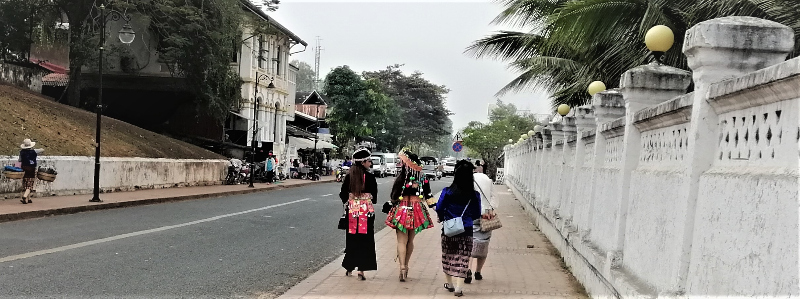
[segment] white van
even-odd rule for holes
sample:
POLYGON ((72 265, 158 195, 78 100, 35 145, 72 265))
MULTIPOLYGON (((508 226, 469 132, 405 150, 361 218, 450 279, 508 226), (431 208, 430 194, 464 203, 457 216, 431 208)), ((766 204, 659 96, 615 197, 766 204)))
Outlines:
POLYGON ((379 154, 374 154, 370 157, 373 163, 372 168, 372 173, 377 177, 381 178, 386 176, 387 174, 383 156, 379 154))
POLYGON ((395 153, 384 153, 386 154, 382 154, 384 158, 384 162, 387 175, 397 176, 398 172, 397 171, 397 165, 399 161, 399 159, 395 153))

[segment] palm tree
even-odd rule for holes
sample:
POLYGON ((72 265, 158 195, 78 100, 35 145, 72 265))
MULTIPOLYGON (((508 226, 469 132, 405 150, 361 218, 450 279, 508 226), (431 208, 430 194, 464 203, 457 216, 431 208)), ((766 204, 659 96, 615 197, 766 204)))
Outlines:
POLYGON ((550 92, 553 107, 563 104, 574 106, 584 105, 591 99, 585 89, 591 81, 598 80, 605 82, 607 86, 618 86, 620 77, 627 70, 647 62, 648 52, 643 43, 643 35, 654 25, 665 25, 671 28, 676 36, 676 43, 663 59, 666 64, 688 70, 686 59, 681 52, 684 33, 692 26, 706 20, 724 16, 741 15, 759 17, 779 22, 794 28, 796 33, 800 32, 800 4, 790 0, 729 0, 707 1, 681 0, 502 0, 505 10, 493 21, 530 29, 526 31, 501 31, 479 40, 468 47, 466 52, 478 58, 494 58, 509 63, 509 68, 521 74, 497 93, 539 89, 550 92))

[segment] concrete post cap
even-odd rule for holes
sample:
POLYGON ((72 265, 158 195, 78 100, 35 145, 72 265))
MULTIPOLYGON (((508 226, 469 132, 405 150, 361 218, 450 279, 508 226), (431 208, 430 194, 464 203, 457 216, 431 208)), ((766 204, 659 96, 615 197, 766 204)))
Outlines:
POLYGON ((753 17, 736 16, 713 19, 699 23, 687 31, 682 51, 685 53, 695 48, 722 48, 756 50, 772 52, 790 52, 794 46, 794 31, 789 27, 776 22, 753 17))
POLYGON ((642 65, 631 69, 625 72, 622 76, 620 84, 621 88, 640 88, 660 90, 680 90, 685 91, 691 82, 691 73, 687 71, 673 67, 654 62, 646 65, 642 65))

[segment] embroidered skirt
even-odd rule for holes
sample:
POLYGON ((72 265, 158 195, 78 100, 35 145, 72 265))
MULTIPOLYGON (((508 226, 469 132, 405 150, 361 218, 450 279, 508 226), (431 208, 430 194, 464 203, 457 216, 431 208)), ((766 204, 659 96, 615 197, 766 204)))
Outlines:
POLYGON ((406 199, 402 200, 392 208, 388 214, 385 224, 390 227, 397 229, 406 234, 409 230, 418 233, 425 229, 433 227, 433 224, 428 209, 418 200, 409 200, 406 199))
POLYGON ((24 172, 23 181, 23 189, 33 189, 35 184, 36 176, 36 168, 33 166, 23 166, 22 168, 24 172))
POLYGON ((441 237, 442 255, 442 262, 443 272, 448 275, 462 278, 466 278, 469 267, 469 260, 473 245, 473 237, 468 235, 449 237, 442 235, 441 237))

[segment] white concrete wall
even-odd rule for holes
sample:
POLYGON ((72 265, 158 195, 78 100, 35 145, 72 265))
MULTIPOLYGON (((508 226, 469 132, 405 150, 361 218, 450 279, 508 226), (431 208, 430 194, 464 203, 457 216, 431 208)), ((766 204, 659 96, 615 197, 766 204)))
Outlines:
POLYGON ((7 63, 0 62, 0 82, 4 82, 8 84, 18 86, 41 94, 42 88, 42 77, 48 73, 41 70, 29 68, 7 63))
MULTIPOLYGON (((220 184, 225 178, 229 162, 225 160, 156 159, 136 158, 101 158, 100 186, 103 192, 128 191, 139 189, 166 188, 171 187, 220 184)), ((56 180, 52 182, 37 181, 36 191, 38 196, 86 194, 93 192, 94 157, 45 156, 39 158, 39 167, 50 167, 55 169, 58 173, 56 180)), ((0 194, 9 197, 17 196, 21 189, 21 180, 10 180, 3 177, 0 181, 0 194)), ((0 158, 1 165, 13 165, 19 157, 7 157, 0 158)))
POLYGON ((799 198, 800 156, 800 58, 784 61, 794 44, 792 29, 776 23, 748 17, 729 17, 700 23, 687 32, 683 49, 693 73, 655 64, 638 67, 623 75, 620 89, 595 94, 592 106, 583 107, 575 118, 567 117, 526 141, 505 147, 505 178, 511 189, 528 205, 536 223, 561 253, 573 273, 593 297, 664 297, 735 296, 800 297, 799 198), (579 127, 574 150, 561 130, 578 119, 579 127), (695 93, 683 94, 690 82, 694 81, 695 93))

